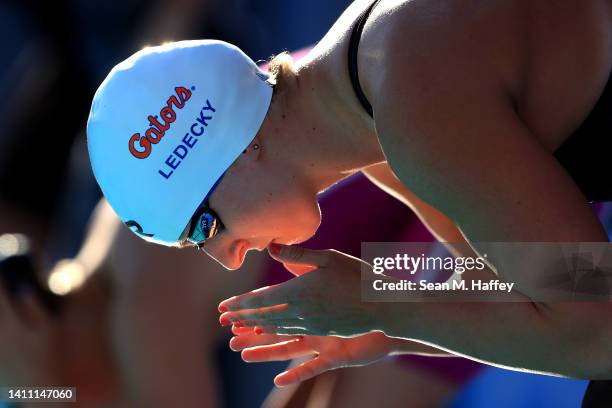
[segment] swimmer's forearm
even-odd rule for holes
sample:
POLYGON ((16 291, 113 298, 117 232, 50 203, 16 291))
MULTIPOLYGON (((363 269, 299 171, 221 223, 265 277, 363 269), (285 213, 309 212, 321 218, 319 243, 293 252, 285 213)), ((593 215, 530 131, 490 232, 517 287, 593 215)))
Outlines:
POLYGON ((390 337, 410 338, 426 342, 485 363, 523 371, 532 371, 556 375, 583 378, 607 378, 612 374, 610 350, 605 343, 607 336, 601 324, 610 313, 611 306, 607 304, 559 304, 543 306, 528 302, 494 303, 465 302, 461 303, 401 303, 389 304, 390 308, 383 332, 390 337))

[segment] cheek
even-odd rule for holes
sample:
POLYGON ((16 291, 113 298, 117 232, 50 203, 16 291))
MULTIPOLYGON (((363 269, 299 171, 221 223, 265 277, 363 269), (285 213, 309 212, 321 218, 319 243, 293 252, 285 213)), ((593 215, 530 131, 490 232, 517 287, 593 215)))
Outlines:
POLYGON ((283 238, 288 241, 293 240, 304 240, 314 235, 321 222, 321 213, 316 198, 295 193, 290 195, 252 195, 249 200, 241 200, 240 204, 232 207, 231 211, 227 211, 228 216, 227 227, 231 229, 232 235, 238 238, 283 238))
POLYGON ((237 239, 244 239, 253 238, 265 234, 266 227, 274 219, 270 215, 276 212, 269 206, 265 196, 256 191, 251 190, 246 184, 244 188, 238 191, 220 191, 217 202, 220 203, 218 212, 225 227, 227 232, 233 237, 237 239))
POLYGON ((313 235, 319 227, 321 220, 321 215, 315 193, 310 192, 286 179, 259 174, 253 171, 237 179, 232 178, 234 188, 220 188, 211 199, 211 205, 216 204, 220 206, 218 212, 230 234, 237 238, 247 238, 265 237, 269 238, 284 237, 288 239, 304 239, 313 235), (267 180, 263 184, 260 180, 267 180))
POLYGON ((314 235, 320 224, 321 220, 321 214, 319 206, 315 196, 294 194, 290 199, 280 200, 274 202, 270 207, 272 211, 271 216, 275 223, 280 235, 292 235, 292 238, 300 238, 304 239, 314 235))

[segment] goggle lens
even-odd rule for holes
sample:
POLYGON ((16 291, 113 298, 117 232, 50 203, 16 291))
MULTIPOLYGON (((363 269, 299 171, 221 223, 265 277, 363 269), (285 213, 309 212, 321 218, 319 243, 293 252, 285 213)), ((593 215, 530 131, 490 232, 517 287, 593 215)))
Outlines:
POLYGON ((195 245, 199 248, 203 245, 205 241, 213 237, 222 229, 222 225, 217 215, 212 210, 208 209, 200 214, 197 218, 195 225, 192 226, 192 230, 187 239, 191 243, 195 245))

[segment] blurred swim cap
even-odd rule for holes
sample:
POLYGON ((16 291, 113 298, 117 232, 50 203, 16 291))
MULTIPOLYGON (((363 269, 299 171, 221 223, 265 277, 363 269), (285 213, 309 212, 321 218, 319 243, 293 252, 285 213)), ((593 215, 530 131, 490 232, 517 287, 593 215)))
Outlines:
POLYGON ((169 246, 176 244, 193 214, 217 181, 252 141, 261 126, 270 104, 272 93, 267 74, 261 71, 251 59, 238 48, 225 42, 212 40, 193 40, 173 43, 141 50, 113 68, 95 93, 87 125, 88 148, 94 174, 107 200, 124 223, 146 240, 169 246))

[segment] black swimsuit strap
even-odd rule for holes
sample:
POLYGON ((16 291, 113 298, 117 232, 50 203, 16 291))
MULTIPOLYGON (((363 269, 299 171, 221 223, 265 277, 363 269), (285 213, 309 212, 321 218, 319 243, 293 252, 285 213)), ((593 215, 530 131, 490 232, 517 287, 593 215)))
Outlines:
POLYGON ((363 91, 359 81, 358 68, 358 64, 357 60, 359 44, 362 32, 368 17, 375 6, 380 0, 375 0, 368 8, 357 20, 357 22, 353 28, 349 43, 348 64, 350 79, 355 93, 366 112, 373 118, 373 111, 372 107, 363 91))

